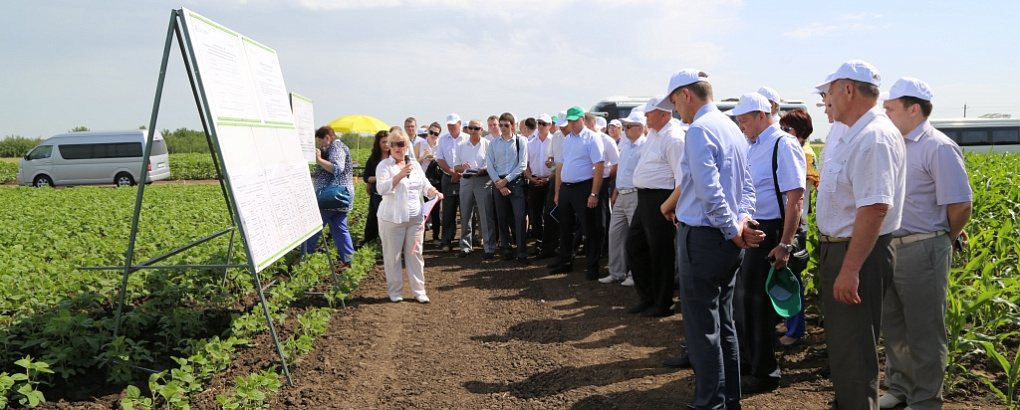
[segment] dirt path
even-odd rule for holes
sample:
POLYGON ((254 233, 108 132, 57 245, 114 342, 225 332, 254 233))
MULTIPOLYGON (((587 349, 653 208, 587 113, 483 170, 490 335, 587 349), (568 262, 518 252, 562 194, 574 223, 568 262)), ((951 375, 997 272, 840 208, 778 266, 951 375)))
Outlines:
MULTIPOLYGON (((316 343, 316 350, 294 367, 295 387, 280 391, 273 408, 398 409, 674 409, 693 398, 693 370, 672 370, 660 366, 660 361, 676 353, 682 330, 681 314, 659 320, 626 315, 624 308, 635 300, 633 289, 584 281, 582 271, 564 275, 546 275, 545 259, 527 267, 514 262, 482 261, 478 252, 466 259, 430 249, 426 252, 427 290, 433 302, 424 305, 408 300, 394 304, 387 299, 381 265, 359 288, 349 308, 336 314, 326 335, 316 343)), ((784 379, 778 391, 744 398, 744 408, 779 409, 811 409, 828 408, 832 393, 829 380, 817 375, 825 360, 809 355, 810 348, 821 346, 819 330, 813 328, 807 343, 783 354, 784 379)), ((982 408, 984 402, 948 402, 946 408, 982 408)))

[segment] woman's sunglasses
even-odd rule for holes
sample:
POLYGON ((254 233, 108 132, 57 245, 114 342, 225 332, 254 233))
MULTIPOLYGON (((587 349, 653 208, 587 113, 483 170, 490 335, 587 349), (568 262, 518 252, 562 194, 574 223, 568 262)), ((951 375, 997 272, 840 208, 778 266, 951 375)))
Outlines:
POLYGON ((391 142, 389 143, 390 147, 401 148, 405 147, 406 146, 406 142, 404 141, 394 141, 396 142, 391 142))

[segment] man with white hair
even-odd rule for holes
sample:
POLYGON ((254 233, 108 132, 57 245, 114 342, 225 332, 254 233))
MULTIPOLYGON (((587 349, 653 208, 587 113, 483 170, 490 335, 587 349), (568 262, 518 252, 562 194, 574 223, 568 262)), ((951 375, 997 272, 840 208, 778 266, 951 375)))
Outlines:
POLYGON ((457 172, 453 167, 459 163, 456 157, 456 147, 461 141, 461 118, 457 113, 452 113, 447 116, 446 121, 448 132, 441 136, 437 144, 438 149, 436 160, 444 174, 441 181, 443 195, 442 210, 442 222, 440 248, 447 248, 450 252, 455 248, 452 243, 456 228, 456 218, 460 200, 459 196, 461 173, 457 172))
POLYGON ((879 409, 877 344, 881 328, 883 294, 892 279, 896 258, 895 249, 892 245, 892 233, 900 228, 905 192, 906 167, 904 142, 900 132, 885 114, 876 109, 879 95, 880 75, 874 67, 864 61, 852 60, 843 64, 816 88, 825 94, 825 101, 835 120, 846 124, 850 128, 826 149, 826 164, 821 172, 816 206, 820 248, 819 278, 826 318, 824 326, 837 407, 841 409, 879 409))
POLYGON ((779 105, 781 101, 780 97, 777 91, 769 87, 762 86, 758 91, 758 93, 765 97, 769 101, 771 106, 770 113, 773 118, 773 122, 777 124, 779 123, 781 115, 780 114, 780 109, 779 105))
MULTIPOLYGON (((609 275, 600 279, 600 283, 610 283, 621 282, 625 286, 633 286, 634 282, 626 260, 626 244, 627 234, 637 206, 637 191, 633 182, 634 173, 641 154, 641 149, 647 139, 644 135, 644 131, 646 120, 642 112, 638 110, 633 110, 630 116, 624 119, 626 138, 621 138, 619 144, 620 150, 616 185, 611 199, 612 211, 610 220, 608 241, 609 245, 609 275)), ((610 125, 610 132, 614 127, 610 125)), ((621 124, 618 120, 612 121, 621 124)))
POLYGON ((626 312, 649 317, 664 317, 672 314, 675 262, 675 250, 674 241, 676 233, 673 223, 662 215, 660 207, 678 185, 681 174, 680 165, 684 147, 684 130, 679 121, 672 117, 672 107, 668 100, 661 96, 652 98, 647 104, 643 114, 650 131, 634 170, 632 182, 637 194, 637 204, 627 233, 626 244, 627 265, 633 276, 636 291, 639 297, 638 303, 630 307, 626 312))
POLYGON ((892 408, 905 402, 910 409, 937 409, 942 407, 942 389, 947 358, 947 334, 945 319, 948 278, 952 253, 961 243, 963 228, 971 217, 973 196, 961 151, 957 144, 930 124, 932 92, 926 83, 917 79, 904 77, 897 80, 887 95, 882 96, 886 114, 902 135, 905 143, 907 184, 901 226, 892 233, 896 258, 892 284, 885 292, 883 303, 882 332, 886 349, 886 383, 890 390, 878 399, 880 408, 892 408))

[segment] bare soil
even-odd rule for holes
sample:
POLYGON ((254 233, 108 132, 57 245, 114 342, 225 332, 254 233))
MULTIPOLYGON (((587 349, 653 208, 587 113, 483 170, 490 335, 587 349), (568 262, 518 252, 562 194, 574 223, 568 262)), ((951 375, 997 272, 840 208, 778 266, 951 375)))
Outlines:
MULTIPOLYGON (((659 362, 678 353, 678 343, 683 342, 681 314, 657 320, 626 314, 625 307, 637 300, 633 288, 584 280, 583 261, 575 262, 575 273, 547 275, 547 259, 524 266, 517 262, 483 261, 479 251, 464 259, 426 246, 426 285, 431 304, 415 303, 405 285, 405 302, 391 303, 387 297, 382 266, 378 265, 347 303, 348 308, 335 314, 325 335, 315 342, 315 350, 290 368, 295 382, 272 397, 269 408, 331 409, 677 409, 693 398, 694 375, 691 369, 676 370, 662 367, 659 362)), ((742 406, 752 409, 828 409, 833 395, 831 381, 819 374, 827 360, 811 352, 825 346, 821 330, 811 323, 804 343, 781 352, 783 378, 778 391, 743 397, 742 406)), ((191 403, 193 409, 219 409, 215 396, 232 387, 235 378, 279 364, 270 339, 264 335, 245 351, 191 403)), ((986 403, 978 391, 959 390, 947 396, 946 409, 1001 408, 986 403)), ((47 403, 50 408, 116 408, 120 395, 111 395, 84 402, 47 403)))

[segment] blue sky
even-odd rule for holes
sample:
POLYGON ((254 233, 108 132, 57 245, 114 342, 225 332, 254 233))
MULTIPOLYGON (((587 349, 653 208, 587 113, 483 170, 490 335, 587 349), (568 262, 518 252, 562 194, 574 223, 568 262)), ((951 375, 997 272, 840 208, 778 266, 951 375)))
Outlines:
MULTIPOLYGON (((547 0, 275 0, 135 1, 6 1, 0 22, 0 136, 46 137, 83 125, 93 129, 134 129, 149 122, 170 11, 182 5, 278 51, 288 89, 315 101, 315 121, 319 126, 345 114, 371 114, 392 125, 414 115, 422 123, 440 120, 451 111, 469 120, 507 111, 527 117, 580 105, 586 108, 607 96, 664 94, 669 76, 680 68, 697 68, 710 73, 717 99, 735 97, 768 84, 785 98, 809 103, 819 139, 828 127, 811 89, 845 60, 860 59, 873 63, 882 74, 884 91, 901 75, 927 80, 935 93, 933 118, 961 117, 966 103, 969 117, 992 112, 1020 115, 1020 31, 1018 2, 844 2, 792 1, 782 2, 630 0, 603 1, 547 0)), ((157 129, 201 128, 180 56, 174 48, 157 129)))

